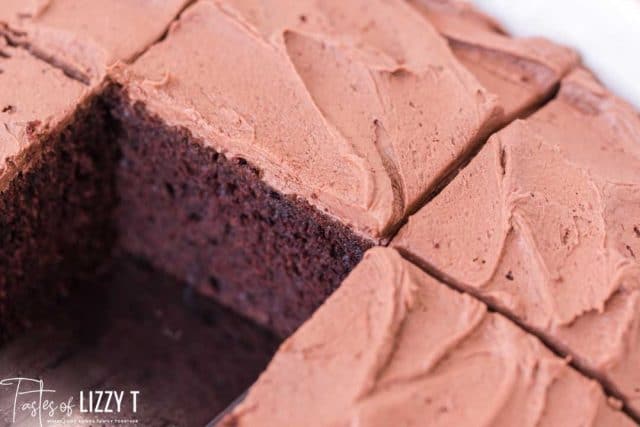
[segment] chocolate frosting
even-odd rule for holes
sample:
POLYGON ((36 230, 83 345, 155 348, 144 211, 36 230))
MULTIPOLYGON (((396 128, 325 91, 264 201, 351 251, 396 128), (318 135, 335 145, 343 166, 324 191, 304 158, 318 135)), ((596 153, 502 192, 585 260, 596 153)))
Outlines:
POLYGON ((374 248, 366 253, 363 260, 312 318, 282 345, 269 366, 249 392, 248 397, 220 424, 231 426, 281 426, 285 425, 326 426, 458 425, 471 426, 589 426, 634 425, 624 414, 609 407, 598 384, 581 376, 548 350, 534 337, 525 333, 502 316, 488 312, 484 305, 470 296, 458 293, 431 278, 403 259, 391 248, 374 248))
POLYGON ((51 59, 65 67, 72 69, 87 80, 98 81, 103 78, 109 67, 118 61, 126 61, 134 58, 162 35, 171 21, 189 1, 183 0, 3 0, 0 22, 4 21, 12 30, 12 36, 19 42, 25 44, 40 56, 51 59))
POLYGON ((505 111, 505 122, 508 122, 538 106, 546 97, 550 96, 562 77, 579 63, 578 55, 574 51, 541 38, 519 38, 509 37, 493 19, 477 11, 467 2, 456 0, 408 0, 412 5, 426 16, 447 39, 455 55, 474 75, 485 88, 497 95, 505 111))
POLYGON ((85 99, 89 92, 88 87, 64 75, 63 72, 34 57, 25 50, 8 46, 0 36, 0 191, 4 190, 11 178, 28 164, 33 155, 34 148, 32 144, 40 136, 65 123, 79 104, 85 99))
POLYGON ((450 169, 502 119, 495 100, 454 57, 447 44, 423 17, 403 1, 361 0, 348 1, 276 0, 229 0, 225 1, 200 1, 186 11, 172 28, 166 40, 154 46, 119 78, 128 85, 131 98, 145 102, 148 108, 171 125, 187 127, 205 143, 230 156, 244 157, 262 170, 264 180, 279 191, 300 196, 375 240, 388 236, 405 214, 413 209, 450 169))
POLYGON ((585 70, 577 70, 565 79, 557 99, 526 120, 515 122, 491 138, 489 143, 462 173, 435 199, 411 218, 392 243, 428 265, 453 282, 508 312, 573 356, 577 363, 596 374, 622 395, 633 410, 640 415, 640 216, 640 116, 634 109, 605 90, 585 70))

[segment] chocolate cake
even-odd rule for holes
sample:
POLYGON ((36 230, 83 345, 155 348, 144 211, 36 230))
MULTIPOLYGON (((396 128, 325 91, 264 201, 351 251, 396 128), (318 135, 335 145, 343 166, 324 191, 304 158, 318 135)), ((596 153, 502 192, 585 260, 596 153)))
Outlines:
POLYGON ((88 90, 86 86, 65 76, 61 71, 35 58, 25 51, 5 45, 0 47, 0 97, 1 102, 0 139, 0 195, 0 342, 25 325, 47 300, 66 292, 74 278, 92 273, 97 263, 107 253, 114 236, 109 213, 115 201, 112 175, 115 165, 115 154, 109 141, 110 116, 99 99, 88 100, 88 90))
POLYGON ((640 231, 640 116, 630 106, 606 91, 585 70, 577 70, 564 80, 557 98, 524 121, 516 121, 492 137, 477 157, 442 193, 410 219, 391 244, 436 275, 480 298, 546 339, 554 347, 601 380, 627 403, 636 414, 640 413, 640 373, 637 368, 640 358, 640 292, 640 231))
POLYGON ((115 141, 120 129, 103 97, 104 77, 108 68, 120 61, 130 60, 162 34, 183 3, 175 1, 143 5, 133 2, 86 2, 59 0, 53 2, 8 2, 0 7, 0 182, 0 333, 0 341, 26 326, 48 300, 67 293, 74 282, 92 274, 110 252, 116 240, 117 231, 113 219, 113 212, 117 202, 115 173, 120 153, 115 141))
MULTIPOLYGON (((122 245, 285 336, 297 327, 340 282, 369 246, 386 242, 411 210, 415 210, 489 133, 515 112, 510 105, 504 108, 461 66, 423 16, 404 3, 364 2, 263 2, 199 2, 184 13, 167 36, 114 78, 123 88, 118 115, 132 133, 127 139, 137 141, 157 124, 143 125, 154 119, 164 124, 166 142, 123 144, 126 165, 121 171, 122 245), (213 165, 234 163, 223 178, 213 165), (151 170, 148 166, 154 155, 164 156, 151 170), (192 159, 185 166, 173 160, 186 156, 192 159), (176 129, 188 129, 189 135, 176 136, 176 129), (165 144, 163 149, 154 149, 153 144, 165 144), (202 70, 216 69, 213 75, 202 70)), ((528 86, 523 104, 532 105, 548 94, 549 87, 528 86)), ((569 65, 575 54, 549 44, 550 58, 563 57, 569 65)))
MULTIPOLYGON (((403 2, 347 2, 296 2, 295 7, 279 2, 197 2, 173 23, 167 35, 136 58, 162 31, 161 23, 185 5, 177 1, 155 5, 146 17, 145 9, 127 2, 86 4, 67 0, 32 9, 22 4, 6 21, 4 33, 12 44, 59 68, 97 96, 111 120, 100 133, 108 135, 110 155, 119 159, 115 167, 104 167, 102 184, 117 195, 117 207, 110 213, 119 245, 286 337, 335 289, 370 245, 386 243, 407 216, 425 201, 488 135, 511 117, 541 101, 576 57, 572 52, 548 43, 539 49, 550 63, 530 60, 525 51, 518 63, 535 63, 537 67, 511 67, 507 60, 497 64, 506 80, 528 81, 537 72, 544 85, 523 85, 507 104, 486 89, 462 65, 422 14, 403 2), (100 15, 109 17, 88 28, 78 22, 91 22, 100 15), (126 10, 128 18, 122 21, 116 18, 126 10), (131 21, 141 21, 133 30, 131 21)), ((500 79, 490 81, 493 88, 501 88, 500 79)), ((485 63, 484 53, 474 62, 485 63)))
POLYGON ((25 326, 44 303, 71 291, 116 251, 143 260, 282 337, 290 336, 338 286, 371 247, 389 245, 440 281, 430 279, 390 249, 373 249, 333 298, 284 347, 232 421, 252 423, 261 412, 272 410, 275 416, 299 416, 305 401, 321 422, 335 421, 322 405, 338 405, 336 422, 424 414, 454 422, 473 416, 553 422, 571 416, 567 424, 627 422, 624 415, 606 408, 601 388, 584 376, 596 378, 633 410, 640 386, 633 370, 637 327, 635 255, 640 249, 633 237, 638 175, 638 114, 581 71, 576 53, 545 40, 511 38, 489 18, 458 2, 429 0, 188 0, 154 1, 7 0, 0 8, 0 341, 25 326), (446 388, 452 378, 434 373, 468 368, 462 360, 480 353, 477 375, 456 379, 484 391, 505 386, 490 368, 500 363, 513 369, 515 401, 494 411, 450 403, 466 397, 446 388), (308 361, 291 349, 310 340, 317 343, 321 357, 334 346, 342 367, 354 373, 340 393, 314 403, 311 398, 346 373, 318 363, 311 347, 308 361), (395 310, 377 346, 362 340, 382 331, 361 321, 382 322, 382 317, 358 317, 357 308, 372 303, 395 310), (422 380, 453 400, 435 406, 417 407, 411 399, 422 380), (445 343, 438 326, 468 330, 457 342, 445 343), (438 356, 418 342, 421 326, 435 348, 447 344, 447 354, 438 356), (421 309, 441 300, 432 317, 404 304, 409 293, 421 309), (415 347, 435 365, 426 368, 406 350, 415 347), (377 301, 371 293, 403 291, 402 298, 377 301), (575 357, 573 368, 546 349, 534 335, 559 354, 575 357), (301 403, 289 413, 273 409, 287 400, 301 403), (477 316, 460 318, 449 307, 466 307, 477 316), (590 403, 581 414, 573 394, 590 403), (286 360, 293 369, 284 373, 279 364, 286 360), (331 373, 306 377, 308 369, 331 373), (540 237, 544 250, 531 252, 540 237), (370 358, 370 365, 355 363, 358 358, 370 358), (445 286, 468 292, 464 297, 445 286), (282 384, 276 393, 270 381, 282 384))
POLYGON ((401 258, 397 252, 388 248, 374 248, 369 251, 340 287, 297 332, 285 341, 244 401, 218 425, 222 426, 343 425, 373 426, 418 425, 566 426, 571 425, 612 426, 635 425, 632 421, 610 407, 598 384, 583 377, 547 349, 535 338, 525 333, 501 315, 489 312, 478 300, 450 289, 401 258))
MULTIPOLYGON (((124 220, 123 246, 148 259, 286 336, 339 284, 367 247, 386 240, 402 219, 467 150, 480 141, 500 112, 495 102, 456 61, 437 34, 403 3, 394 9, 380 1, 361 18, 357 1, 348 4, 301 2, 286 6, 277 2, 227 2, 198 2, 181 16, 164 41, 155 45, 116 79, 126 90, 125 115, 140 123, 156 116, 169 129, 189 129, 181 144, 175 144, 176 135, 168 135, 166 163, 156 166, 168 171, 167 176, 150 175, 149 185, 163 190, 155 193, 139 186, 124 185, 122 209, 130 213, 124 220), (398 23, 376 28, 374 34, 362 33, 357 26, 387 14, 398 23), (452 102, 432 111, 428 101, 448 91, 452 102), (175 164, 174 157, 185 153, 196 162, 195 168, 175 164), (189 197, 172 212, 162 208, 174 198, 189 197), (415 161, 431 156, 427 170, 415 173, 415 161), (426 140, 439 137, 450 142, 444 150, 426 140), (213 159, 231 169, 218 174, 213 159), (130 105, 143 104, 146 111, 135 113, 130 105), (458 115, 460 122, 446 122, 447 115, 458 115), (153 244, 156 235, 170 245, 153 244), (414 118, 424 114, 424 123, 414 118), (187 249, 189 259, 180 259, 187 249), (140 192, 148 196, 143 204, 140 192), (213 75, 202 70, 216 69, 213 75), (194 60, 180 61, 184 55, 194 60)), ((121 176, 130 182, 145 179, 148 154, 159 151, 141 145, 130 152, 135 159, 121 176)))

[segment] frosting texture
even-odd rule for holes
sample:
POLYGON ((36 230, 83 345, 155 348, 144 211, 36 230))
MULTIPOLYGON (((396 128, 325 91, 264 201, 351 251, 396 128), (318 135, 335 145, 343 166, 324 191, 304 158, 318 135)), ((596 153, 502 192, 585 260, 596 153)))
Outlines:
POLYGON ((606 91, 585 70, 577 70, 564 79, 558 98, 524 121, 516 121, 495 135, 480 153, 443 192, 411 218, 392 243, 430 266, 460 286, 508 312, 573 356, 576 361, 620 393, 635 412, 640 413, 640 263, 640 115, 631 107, 606 91))
POLYGON ((481 84, 487 89, 498 96, 501 105, 505 111, 505 123, 531 111, 552 94, 560 80, 564 76, 579 63, 579 57, 574 51, 541 38, 517 38, 508 36, 493 19, 475 10, 468 2, 457 0, 408 0, 409 3, 426 16, 447 39, 455 55, 466 68, 471 71, 481 84))
POLYGON ((149 109, 171 125, 185 126, 205 142, 228 155, 245 158, 262 170, 264 180, 281 192, 299 195, 372 239, 382 239, 390 234, 399 221, 423 199, 446 173, 503 118, 495 100, 455 58, 445 42, 428 22, 404 1, 360 0, 351 1, 273 0, 200 1, 183 13, 164 41, 154 46, 120 76, 134 100, 144 101, 149 109))
POLYGON ((367 252, 363 260, 329 299, 299 330, 282 345, 269 366, 249 392, 248 396, 221 424, 231 426, 272 426, 295 425, 322 426, 411 426, 428 425, 503 426, 588 426, 633 425, 623 414, 609 407, 598 384, 581 376, 539 343, 500 315, 489 313, 483 304, 469 296, 458 293, 431 278, 388 248, 374 248, 367 252))
POLYGON ((127 61, 134 58, 162 35, 171 21, 189 1, 183 0, 3 0, 0 16, 0 24, 4 21, 12 30, 11 34, 15 41, 26 45, 37 54, 73 70, 88 81, 102 79, 110 66, 119 61, 127 61))

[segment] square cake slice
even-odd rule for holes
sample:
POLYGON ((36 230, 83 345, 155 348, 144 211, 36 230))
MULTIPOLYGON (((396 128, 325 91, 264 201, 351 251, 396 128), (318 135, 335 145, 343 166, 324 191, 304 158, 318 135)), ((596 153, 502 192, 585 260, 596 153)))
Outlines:
POLYGON ((218 425, 225 426, 422 426, 512 426, 516 425, 557 426, 630 426, 634 423, 625 415, 609 406, 600 386, 594 381, 585 378, 548 350, 534 337, 527 334, 501 315, 489 312, 484 304, 468 295, 458 293, 432 278, 404 259, 392 248, 374 248, 366 253, 362 262, 351 272, 342 285, 311 318, 281 346, 269 366, 249 392, 245 400, 218 425))
POLYGON ((630 106, 606 91, 587 71, 577 70, 564 80, 557 98, 527 119, 513 123, 492 137, 479 154, 444 191, 411 218, 391 244, 436 275, 477 296, 542 336, 558 350, 571 356, 579 366, 597 377, 627 403, 636 414, 640 414, 640 228, 640 115, 630 106))
POLYGON ((455 58, 444 39, 405 1, 344 1, 227 0, 197 2, 172 27, 167 38, 150 49, 121 77, 132 101, 145 103, 147 110, 171 126, 186 127, 207 146, 230 158, 241 157, 260 170, 261 179, 282 194, 295 194, 326 214, 353 228, 359 235, 376 242, 388 238, 408 211, 416 207, 444 174, 451 170, 470 149, 483 141, 502 114, 495 100, 455 58))
MULTIPOLYGON (((283 335, 290 333, 333 291, 371 245, 386 243, 400 225, 505 119, 497 101, 456 58, 445 41, 422 15, 404 1, 224 1, 201 1, 188 8, 174 24, 165 39, 151 48, 130 66, 116 71, 111 96, 115 116, 123 123, 122 162, 117 175, 121 206, 117 216, 123 247, 283 335)), ((533 86, 522 91, 545 92, 533 86)))

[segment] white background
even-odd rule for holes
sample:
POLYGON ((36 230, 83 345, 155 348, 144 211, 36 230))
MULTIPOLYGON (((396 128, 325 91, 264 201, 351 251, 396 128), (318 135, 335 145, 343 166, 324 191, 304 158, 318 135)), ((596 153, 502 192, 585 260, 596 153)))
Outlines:
POLYGON ((543 36, 576 49, 582 57, 584 62, 600 79, 610 89, 633 104, 640 110, 640 0, 473 0, 474 4, 481 10, 497 19, 511 34, 522 36, 543 36))

